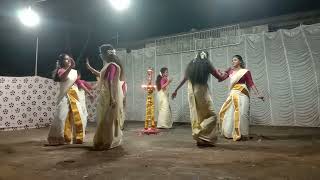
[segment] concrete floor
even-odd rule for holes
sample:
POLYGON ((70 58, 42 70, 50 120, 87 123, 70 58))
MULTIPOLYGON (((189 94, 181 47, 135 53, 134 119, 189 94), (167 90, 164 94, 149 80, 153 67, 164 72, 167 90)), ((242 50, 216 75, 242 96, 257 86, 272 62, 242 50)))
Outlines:
POLYGON ((266 179, 281 180, 315 180, 320 179, 320 128, 312 128, 263 127, 255 126, 251 127, 251 139, 247 141, 237 142, 220 138, 217 143, 216 147, 204 148, 198 148, 192 139, 190 125, 179 125, 168 131, 163 131, 158 135, 139 135, 143 122, 127 124, 124 134, 124 143, 122 147, 106 151, 95 151, 91 150, 94 127, 89 127, 85 145, 69 145, 54 147, 44 146, 48 128, 24 131, 6 132, 0 132, 0 180, 65 180, 70 179, 101 180, 130 180, 156 180, 161 179, 180 180, 228 180, 239 179, 262 180, 266 179))

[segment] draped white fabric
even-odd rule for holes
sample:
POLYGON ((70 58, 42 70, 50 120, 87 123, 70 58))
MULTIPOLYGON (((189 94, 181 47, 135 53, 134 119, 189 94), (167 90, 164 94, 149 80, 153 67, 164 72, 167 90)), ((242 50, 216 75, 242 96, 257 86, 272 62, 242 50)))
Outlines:
MULTIPOLYGON (((195 56, 195 52, 187 50, 195 46, 199 48, 214 47, 218 48, 205 49, 210 53, 210 60, 217 69, 223 70, 231 66, 231 59, 233 55, 238 54, 242 56, 251 72, 255 83, 260 91, 265 95, 266 99, 264 103, 252 95, 250 101, 250 123, 258 125, 320 127, 320 24, 303 26, 290 30, 282 30, 270 33, 249 34, 236 37, 231 37, 219 39, 187 41, 181 43, 173 43, 160 48, 182 49, 182 53, 177 53, 158 55, 154 47, 150 47, 133 51, 129 54, 124 51, 118 51, 118 55, 123 62, 128 88, 126 112, 128 120, 144 120, 145 110, 146 93, 140 86, 146 82, 146 71, 149 66, 155 69, 154 81, 162 66, 168 67, 170 77, 174 79, 169 89, 170 95, 184 74, 187 65, 195 56), (228 39, 235 40, 230 43, 221 43, 228 39), (208 45, 209 42, 216 44, 221 44, 224 46, 214 45, 208 45), (228 46, 224 44, 233 44, 228 46)), ((0 106, 0 130, 13 130, 49 126, 53 116, 58 85, 49 79, 38 77, 0 77, 0 98, 2 102, 0 106)), ((176 100, 170 101, 174 122, 190 122, 187 92, 187 84, 180 90, 176 100)), ((228 94, 227 82, 218 83, 216 79, 212 78, 208 81, 213 99, 214 107, 217 114, 228 94)), ((95 121, 96 107, 96 101, 92 102, 87 97, 88 121, 95 121)), ((99 93, 94 90, 94 94, 99 93)))
MULTIPOLYGON (((209 51, 210 55, 210 59, 215 67, 219 69, 225 69, 231 66, 231 59, 233 55, 238 54, 244 58, 248 69, 252 72, 253 79, 258 88, 266 97, 266 101, 263 102, 252 95, 250 101, 251 105, 250 110, 250 120, 251 124, 261 125, 284 126, 297 126, 320 127, 320 121, 319 117, 320 109, 320 24, 313 24, 315 25, 302 26, 289 30, 280 30, 276 32, 243 35, 236 37, 230 37, 226 39, 239 39, 240 43, 208 49, 208 43, 223 41, 218 39, 209 41, 209 39, 189 41, 185 41, 181 44, 173 43, 160 48, 172 48, 196 46, 199 49, 203 48, 209 51)), ((177 84, 183 76, 186 66, 191 59, 195 57, 195 51, 158 55, 154 47, 149 47, 144 49, 134 50, 130 53, 123 52, 119 52, 124 63, 127 78, 128 86, 127 108, 129 120, 143 120, 145 108, 145 93, 141 86, 145 81, 147 68, 152 66, 155 70, 155 79, 161 67, 169 67, 169 74, 174 80, 170 87, 169 93, 172 93, 177 84)), ((189 110, 188 106, 186 86, 180 90, 176 99, 170 102, 173 114, 173 120, 176 122, 189 122, 189 110)), ((217 113, 227 96, 228 91, 226 82, 219 83, 214 78, 210 78, 209 84, 213 98, 215 110, 217 113)))

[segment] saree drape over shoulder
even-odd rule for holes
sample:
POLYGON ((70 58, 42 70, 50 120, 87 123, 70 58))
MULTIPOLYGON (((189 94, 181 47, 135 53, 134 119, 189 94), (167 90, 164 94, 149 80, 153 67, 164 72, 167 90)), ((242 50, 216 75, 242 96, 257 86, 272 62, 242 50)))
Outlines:
POLYGON ((72 69, 69 73, 65 81, 60 82, 60 92, 58 97, 57 106, 54 116, 54 119, 51 125, 47 139, 50 145, 58 145, 68 143, 77 143, 82 144, 85 136, 85 131, 87 120, 86 113, 81 104, 79 91, 77 86, 75 84, 77 77, 77 71, 72 69))
POLYGON ((99 149, 109 149, 114 148, 122 144, 122 138, 123 134, 121 128, 123 124, 124 119, 123 110, 123 96, 121 84, 119 78, 121 69, 117 64, 113 63, 107 63, 101 71, 99 86, 100 90, 100 95, 97 106, 97 129, 93 140, 94 144, 94 148, 99 149), (116 69, 115 74, 111 81, 112 81, 112 86, 108 83, 109 79, 106 79, 106 75, 110 69, 109 66, 114 66, 116 69), (114 100, 116 101, 116 104, 113 108, 111 105, 111 92, 109 91, 113 91, 114 100))
MULTIPOLYGON (((229 75, 230 81, 230 93, 227 99, 222 106, 219 114, 220 118, 220 122, 221 132, 226 138, 231 138, 235 141, 240 140, 242 136, 248 136, 249 134, 249 91, 247 85, 243 80, 245 75, 250 72, 246 69, 241 69, 234 73, 229 75)), ((250 77, 251 79, 251 74, 250 77)))

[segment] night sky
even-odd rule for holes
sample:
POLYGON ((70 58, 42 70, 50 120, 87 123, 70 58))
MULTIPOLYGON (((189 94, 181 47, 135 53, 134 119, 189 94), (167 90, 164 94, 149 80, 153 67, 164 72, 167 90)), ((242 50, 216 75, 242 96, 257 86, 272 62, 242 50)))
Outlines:
POLYGON ((320 9, 320 2, 317 0, 285 0, 132 0, 131 5, 128 10, 121 12, 112 9, 107 0, 49 0, 38 3, 33 7, 41 16, 41 24, 37 27, 33 29, 22 26, 16 17, 16 13, 19 8, 25 6, 28 1, 14 0, 0 0, 0 28, 1 32, 0 37, 1 58, 0 63, 0 76, 32 76, 34 72, 35 51, 36 37, 39 36, 39 58, 38 75, 46 77, 50 77, 55 65, 56 57, 61 53, 66 52, 72 55, 76 59, 78 59, 78 69, 81 69, 82 75, 86 79, 93 79, 84 68, 84 58, 89 57, 97 68, 101 66, 97 56, 98 52, 98 46, 103 43, 115 43, 115 37, 118 31, 120 42, 133 41, 154 37, 189 31, 193 28, 200 29, 231 24, 286 14, 320 9))

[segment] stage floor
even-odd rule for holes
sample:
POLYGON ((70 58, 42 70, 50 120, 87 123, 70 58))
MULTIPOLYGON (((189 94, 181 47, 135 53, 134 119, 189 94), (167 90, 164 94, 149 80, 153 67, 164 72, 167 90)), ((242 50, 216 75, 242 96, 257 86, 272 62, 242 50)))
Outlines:
POLYGON ((139 135, 143 122, 132 122, 127 124, 124 133, 124 143, 121 147, 106 151, 95 151, 91 150, 93 134, 95 129, 93 125, 89 126, 85 145, 69 145, 54 147, 44 146, 48 128, 10 132, 0 132, 0 180, 54 180, 80 179, 93 180, 103 179, 118 180, 161 180, 165 179, 176 180, 234 180, 239 179, 262 180, 266 179, 283 180, 319 179, 320 175, 320 128, 303 128, 269 127, 255 126, 251 127, 251 137, 249 141, 235 142, 220 137, 215 147, 205 148, 198 148, 192 139, 190 126, 181 124, 170 130, 163 130, 157 135, 139 135))

